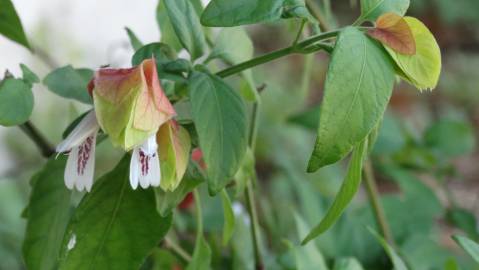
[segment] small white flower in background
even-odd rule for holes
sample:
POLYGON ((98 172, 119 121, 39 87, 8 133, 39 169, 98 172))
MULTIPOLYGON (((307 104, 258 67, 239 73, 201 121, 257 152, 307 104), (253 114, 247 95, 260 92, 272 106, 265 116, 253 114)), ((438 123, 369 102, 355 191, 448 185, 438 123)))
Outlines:
POLYGON ((96 118, 95 112, 91 111, 86 115, 67 137, 67 138, 58 145, 56 149, 57 153, 67 153, 68 157, 64 177, 65 185, 70 189, 76 188, 79 191, 90 191, 93 184, 94 165, 96 138, 98 132, 100 128, 96 118))
POLYGON ((156 187, 160 185, 161 177, 160 164, 158 155, 157 151, 158 149, 158 145, 156 141, 156 134, 152 134, 143 144, 139 146, 134 148, 131 159, 130 166, 130 183, 133 189, 137 188, 139 183, 144 190, 150 186, 156 187))

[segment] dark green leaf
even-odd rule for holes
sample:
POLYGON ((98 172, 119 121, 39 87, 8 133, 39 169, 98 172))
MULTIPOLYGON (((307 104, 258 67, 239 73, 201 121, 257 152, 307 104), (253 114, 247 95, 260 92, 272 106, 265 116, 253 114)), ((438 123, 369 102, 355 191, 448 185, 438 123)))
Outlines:
POLYGON ((370 228, 368 228, 370 232, 374 235, 380 244, 381 244, 391 260, 395 270, 408 270, 407 266, 406 265, 402 259, 392 247, 385 241, 383 237, 378 234, 377 232, 370 228))
POLYGON ((171 226, 171 216, 163 218, 156 212, 154 193, 152 189, 133 191, 129 184, 129 170, 130 156, 126 155, 113 171, 100 178, 94 186, 92 192, 85 195, 75 212, 67 230, 63 243, 61 263, 59 269, 138 269, 147 256, 165 235, 171 226))
POLYGON ((0 125, 7 126, 12 126, 21 124, 27 121, 32 113, 34 102, 34 98, 31 90, 31 86, 27 85, 23 80, 11 78, 8 78, 0 82, 0 125))
POLYGON ((243 159, 247 146, 247 127, 246 112, 244 104, 239 95, 228 85, 220 78, 214 75, 201 72, 194 72, 189 81, 189 91, 192 110, 192 116, 198 133, 200 146, 203 152, 205 161, 207 165, 208 181, 210 194, 215 194, 221 190, 232 178, 239 168, 243 159))
POLYGON ((22 24, 13 4, 10 0, 0 0, 0 33, 6 37, 22 45, 31 50, 30 46, 24 31, 22 24))
POLYGON ((32 182, 33 183, 30 200, 28 208, 28 218, 25 239, 23 245, 23 253, 26 265, 28 269, 37 270, 48 270, 57 269, 62 242, 71 214, 71 206, 70 201, 71 193, 66 187, 63 180, 66 163, 66 156, 61 156, 56 159, 54 158, 50 159, 42 170, 33 177, 32 182))
POLYGON ((183 46, 190 54, 192 61, 203 55, 206 43, 202 28, 201 27, 198 16, 193 5, 190 0, 163 0, 172 26, 179 40, 183 46))
POLYGON ((458 235, 454 235, 453 238, 478 264, 479 262, 479 244, 473 241, 466 237, 458 235))
POLYGON ((475 136, 472 126, 468 123, 463 121, 447 120, 442 120, 435 123, 425 132, 424 139, 427 146, 432 148, 443 157, 454 157, 471 153, 475 148, 476 143, 475 136))
POLYGON ((388 12, 392 12, 402 16, 404 15, 409 7, 410 1, 408 0, 361 0, 361 10, 360 21, 365 20, 374 21, 383 14, 388 12))
POLYGON ((40 81, 39 77, 31 70, 25 65, 24 64, 20 64, 20 67, 22 71, 22 77, 23 81, 30 85, 32 85, 35 83, 39 83, 40 81))
POLYGON ((225 245, 226 246, 233 235, 235 226, 235 218, 230 199, 227 192, 223 189, 221 193, 222 203, 224 216, 223 237, 223 245, 225 245))
POLYGON ((363 270, 363 268, 360 263, 356 258, 343 258, 336 261, 333 270, 363 270))
POLYGON ((282 5, 284 0, 243 0, 239 1, 223 0, 212 0, 205 9, 201 17, 201 23, 206 26, 215 27, 227 27, 274 21, 280 19, 282 14, 283 9, 282 5))
POLYGON ((178 204, 182 202, 186 195, 194 189, 198 185, 205 181, 194 162, 190 160, 188 169, 179 186, 173 191, 169 191, 165 192, 160 188, 155 188, 157 210, 161 216, 165 216, 170 215, 172 211, 178 204))
POLYGON ((129 38, 130 42, 132 46, 135 51, 142 47, 143 45, 143 44, 131 29, 127 27, 125 27, 125 29, 129 38))
POLYGON ((385 110, 391 95, 394 81, 394 73, 393 66, 388 55, 378 43, 368 38, 360 31, 355 28, 349 27, 340 33, 330 62, 325 85, 325 91, 321 107, 318 134, 315 147, 308 165, 308 172, 313 172, 326 165, 334 163, 345 157, 355 145, 364 139, 378 123, 383 116, 385 110))
POLYGON ((83 68, 76 69, 69 65, 68 66, 62 67, 55 70, 50 73, 44 78, 43 83, 47 86, 49 90, 62 97, 70 99, 74 99, 83 103, 90 104, 93 102, 87 90, 87 86, 89 82, 93 76, 93 71, 89 69, 83 68))
POLYGON ((462 208, 457 207, 447 210, 446 217, 449 223, 462 230, 472 239, 479 239, 479 234, 477 228, 478 228, 476 218, 474 213, 462 208))
POLYGON ((325 216, 319 224, 311 230, 302 242, 303 245, 310 241, 330 228, 340 216, 353 198, 359 187, 361 180, 362 165, 367 151, 367 140, 366 140, 359 143, 354 150, 349 164, 347 174, 339 191, 325 216))

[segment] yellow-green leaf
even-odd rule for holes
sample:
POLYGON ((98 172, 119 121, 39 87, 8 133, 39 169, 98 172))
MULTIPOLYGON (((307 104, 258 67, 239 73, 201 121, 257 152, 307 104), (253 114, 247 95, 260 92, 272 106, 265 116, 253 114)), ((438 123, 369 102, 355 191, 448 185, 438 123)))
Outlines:
POLYGON ((422 22, 415 18, 411 17, 404 17, 412 32, 415 40, 416 48, 416 55, 405 55, 397 52, 386 46, 386 49, 398 66, 402 73, 402 77, 420 90, 427 89, 432 89, 436 87, 439 78, 441 67, 441 54, 440 49, 434 37, 426 26, 422 22))

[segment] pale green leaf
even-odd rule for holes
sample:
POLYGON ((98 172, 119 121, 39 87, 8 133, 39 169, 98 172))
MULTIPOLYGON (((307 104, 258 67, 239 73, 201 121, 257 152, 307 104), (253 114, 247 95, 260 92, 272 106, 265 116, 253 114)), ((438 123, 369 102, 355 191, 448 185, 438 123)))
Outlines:
POLYGON ((420 90, 435 88, 439 79, 441 68, 441 54, 440 49, 434 37, 426 26, 422 22, 415 18, 411 17, 404 17, 409 26, 413 34, 416 44, 416 55, 407 55, 401 54, 386 46, 388 52, 394 60, 402 73, 400 74, 405 80, 409 82, 420 90))
POLYGON ((326 214, 318 225, 312 229, 302 242, 302 244, 305 244, 330 228, 337 220, 353 198, 357 191, 360 185, 362 176, 361 176, 363 161, 367 151, 367 140, 364 140, 357 145, 354 150, 349 164, 347 174, 340 189, 326 214))
POLYGON ((49 160, 42 170, 31 179, 32 188, 28 210, 28 218, 27 225, 23 247, 23 253, 26 265, 30 270, 48 270, 57 269, 62 242, 71 214, 71 206, 70 202, 71 192, 66 187, 63 180, 66 163, 66 156, 61 156, 56 159, 53 158, 49 160))
POLYGON ((334 269, 332 270, 363 270, 363 268, 360 263, 356 258, 341 258, 335 262, 334 269))
POLYGON ((50 73, 44 78, 43 83, 47 86, 49 90, 62 97, 70 99, 74 99, 83 103, 91 104, 92 100, 88 92, 87 88, 88 82, 92 79, 93 75, 93 71, 89 69, 84 68, 76 69, 69 65, 68 66, 62 67, 55 70, 50 73))
POLYGON ((235 218, 230 199, 227 192, 223 189, 221 193, 222 202, 224 218, 223 235, 223 245, 225 245, 226 246, 233 235, 235 226, 235 218))
POLYGON ((31 48, 24 31, 22 24, 13 4, 10 0, 0 0, 0 34, 22 45, 31 50, 31 48))
POLYGON ((385 51, 376 41, 372 40, 360 31, 352 27, 348 27, 340 33, 330 62, 325 84, 325 91, 320 111, 318 134, 315 147, 308 165, 308 172, 313 172, 326 165, 334 163, 345 157, 353 147, 363 140, 379 122, 383 115, 392 93, 394 78, 393 64, 385 51))
POLYGON ((34 102, 34 98, 31 90, 31 86, 26 84, 23 80, 11 78, 8 78, 0 82, 0 125, 7 126, 12 126, 21 124, 27 121, 32 113, 34 102))
POLYGON ((384 238, 375 231, 372 229, 368 227, 369 230, 371 234, 373 234, 378 241, 382 246, 388 255, 390 259, 391 260, 395 270, 408 270, 407 266, 406 265, 403 260, 392 247, 388 244, 384 238))
POLYGON ((205 39, 198 16, 192 3, 190 0, 163 0, 172 26, 179 40, 183 46, 190 54, 192 61, 203 55, 206 45, 205 39))
POLYGON ((361 0, 361 11, 360 20, 374 21, 383 14, 388 12, 392 12, 401 16, 405 14, 409 7, 410 1, 408 0, 361 0))
POLYGON ((453 238, 475 261, 479 264, 479 244, 466 237, 458 235, 454 235, 453 238))
POLYGON ((207 165, 208 185, 210 194, 215 194, 221 190, 232 178, 239 168, 243 159, 247 146, 247 123, 245 106, 240 96, 228 85, 220 78, 211 74, 200 72, 194 72, 190 78, 188 86, 191 104, 192 115, 198 134, 200 147, 203 152, 205 161, 207 165))
POLYGON ((61 263, 59 269, 138 269, 146 258, 169 230, 171 223, 171 216, 163 218, 156 212, 154 193, 152 189, 145 189, 133 190, 129 184, 129 170, 130 156, 126 155, 113 171, 100 178, 95 184, 91 193, 86 194, 77 208, 67 230, 63 243, 61 263))

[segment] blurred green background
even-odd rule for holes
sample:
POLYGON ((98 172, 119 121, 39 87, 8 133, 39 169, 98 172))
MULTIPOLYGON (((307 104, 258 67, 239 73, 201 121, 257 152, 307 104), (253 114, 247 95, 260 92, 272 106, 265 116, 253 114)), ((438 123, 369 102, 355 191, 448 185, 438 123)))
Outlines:
MULTIPOLYGON (((471 260, 456 245, 450 236, 459 232, 479 241, 477 219, 479 212, 479 154, 476 148, 477 131, 479 127, 479 0, 412 0, 408 15, 420 18, 433 32, 442 50, 443 67, 439 86, 433 91, 419 92, 405 83, 397 84, 372 155, 384 207, 399 250, 412 269, 476 269, 471 260), (446 268, 457 264, 458 268, 446 268)), ((254 69, 255 80, 264 85, 260 126, 256 151, 260 224, 263 229, 263 242, 266 255, 274 253, 281 256, 266 256, 268 267, 282 269, 294 269, 294 260, 283 240, 298 242, 301 226, 309 228, 319 221, 336 193, 345 173, 345 164, 339 163, 325 168, 314 174, 305 174, 305 168, 313 145, 318 116, 317 106, 321 99, 328 57, 322 53, 313 56, 294 55, 254 69)), ((130 26, 144 42, 157 41, 159 34, 154 17, 156 2, 151 1, 140 7, 127 1, 74 1, 69 4, 53 0, 45 1, 45 5, 50 4, 48 11, 25 0, 13 1, 23 20, 32 43, 47 55, 33 56, 1 38, 2 70, 7 68, 18 76, 18 62, 24 62, 42 77, 50 71, 45 59, 61 66, 70 63, 76 67, 97 68, 104 64, 127 65, 133 52, 122 27, 130 26), (96 16, 101 16, 106 22, 90 22, 96 16)), ((36 148, 18 128, 0 128, 0 269, 24 269, 20 251, 26 221, 20 217, 29 197, 29 178, 45 163, 36 148)), ((390 269, 389 261, 380 246, 367 230, 366 226, 376 227, 365 194, 361 189, 345 214, 329 232, 317 239, 315 243, 328 263, 337 258, 355 257, 368 269, 390 269)), ((57 97, 39 85, 34 88, 36 104, 32 120, 52 143, 58 143, 66 126, 87 108, 83 105, 57 97)), ((257 55, 289 45, 300 22, 292 20, 273 24, 248 27, 257 55)), ((233 243, 232 258, 235 269, 253 269, 251 240, 248 229, 249 223, 240 199, 233 198, 238 221, 233 243)), ((215 233, 221 234, 223 220, 220 199, 204 197, 205 230, 211 234, 210 242, 214 252, 221 253, 221 246, 215 248, 215 233)), ((332 2, 333 18, 329 18, 335 26, 351 24, 359 13, 359 3, 354 0, 332 2)), ((105 141, 98 147, 96 176, 112 169, 123 153, 105 141)), ((178 214, 177 229, 188 231, 191 214, 187 211, 178 214)), ((219 270, 224 262, 214 261, 219 270)))

